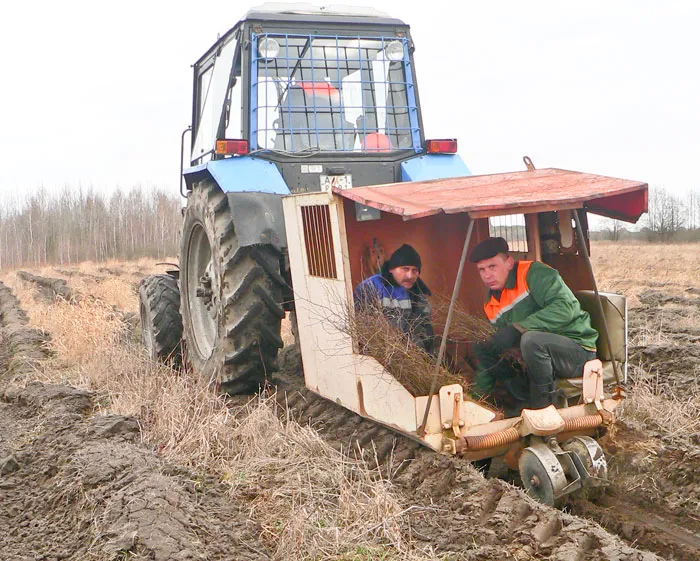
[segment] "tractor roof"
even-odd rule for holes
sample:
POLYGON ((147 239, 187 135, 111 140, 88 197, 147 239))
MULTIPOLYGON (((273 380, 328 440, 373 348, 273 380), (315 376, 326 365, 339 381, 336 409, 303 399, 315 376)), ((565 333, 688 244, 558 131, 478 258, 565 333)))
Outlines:
POLYGON ((520 172, 409 182, 377 186, 361 187, 334 191, 343 197, 380 210, 402 216, 405 221, 441 213, 451 214, 464 212, 475 218, 512 214, 531 213, 578 208, 584 208, 590 212, 635 223, 641 215, 647 211, 648 185, 641 182, 551 168, 520 172))
POLYGON ((364 23, 398 25, 406 25, 401 20, 391 17, 385 13, 370 7, 355 6, 336 4, 321 6, 301 2, 294 3, 269 2, 259 6, 255 7, 248 11, 243 20, 280 21, 317 22, 336 23, 364 23))
POLYGON ((408 29, 408 25, 402 21, 376 9, 367 7, 339 5, 318 6, 307 3, 293 3, 269 2, 248 11, 243 19, 221 36, 217 40, 197 61, 194 65, 199 65, 213 53, 219 49, 219 45, 226 43, 245 22, 280 23, 286 28, 304 24, 336 24, 356 26, 399 26, 408 29))

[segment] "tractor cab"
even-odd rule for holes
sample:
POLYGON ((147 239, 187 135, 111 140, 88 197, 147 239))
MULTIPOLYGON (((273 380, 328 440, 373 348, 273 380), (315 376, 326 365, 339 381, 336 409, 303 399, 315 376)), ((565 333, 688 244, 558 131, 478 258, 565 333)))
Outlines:
MULTIPOLYGON (((346 189, 336 187, 326 192, 285 197, 284 204, 300 344, 307 388, 357 413, 417 439, 436 450, 477 460, 505 454, 516 467, 519 459, 524 484, 534 472, 538 481, 547 480, 546 488, 529 489, 536 498, 553 503, 575 490, 605 486, 602 464, 593 461, 603 453, 593 438, 613 422, 615 408, 623 397, 618 388, 624 382, 626 355, 626 310, 623 296, 598 294, 590 265, 587 212, 635 222, 647 209, 647 185, 643 183, 557 169, 530 170, 522 172, 346 189), (482 318, 485 291, 475 267, 464 258, 485 237, 501 235, 509 241, 515 257, 542 262, 554 267, 591 313, 600 334, 599 359, 588 362, 580 378, 567 381, 565 402, 542 410, 523 410, 522 415, 509 419, 493 408, 468 396, 469 379, 447 384, 431 383, 428 391, 417 392, 372 357, 367 355, 339 319, 353 313, 353 288, 374 271, 366 256, 379 254, 376 246, 381 245, 386 256, 406 242, 417 248, 423 262, 421 277, 434 293, 447 295, 451 308, 457 305, 482 318), (353 209, 356 202, 378 212, 374 220, 360 219, 353 209), (604 389, 609 372, 617 389, 604 389), (545 441, 552 438, 562 445, 554 450, 545 441)), ((436 361, 439 365, 447 348, 469 360, 469 342, 451 337, 449 319, 437 331, 443 343, 436 361)))
POLYGON ((413 57, 414 47, 408 24, 371 8, 332 6, 326 9, 304 4, 267 4, 249 11, 244 19, 218 40, 194 65, 194 96, 192 123, 191 169, 185 172, 189 186, 202 166, 221 178, 241 160, 255 160, 257 171, 275 165, 264 186, 246 173, 248 191, 287 192, 318 192, 330 180, 356 186, 470 174, 456 153, 456 141, 430 144, 425 142, 413 57))

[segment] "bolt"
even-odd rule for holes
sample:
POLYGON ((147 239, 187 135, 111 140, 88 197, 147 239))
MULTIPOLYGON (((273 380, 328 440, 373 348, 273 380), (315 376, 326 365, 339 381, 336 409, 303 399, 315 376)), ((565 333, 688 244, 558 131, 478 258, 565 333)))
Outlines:
POLYGON ((211 289, 209 289, 202 287, 197 287, 196 292, 196 296, 204 299, 211 300, 212 294, 213 294, 211 289))

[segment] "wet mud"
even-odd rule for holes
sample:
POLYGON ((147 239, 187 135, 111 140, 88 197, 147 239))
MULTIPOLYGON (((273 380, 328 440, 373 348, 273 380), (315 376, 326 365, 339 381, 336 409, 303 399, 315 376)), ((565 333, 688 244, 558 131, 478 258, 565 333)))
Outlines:
POLYGON ((67 386, 35 382, 13 383, 16 374, 44 356, 41 337, 31 329, 12 294, 0 284, 0 474, 0 558, 7 561, 72 559, 79 560, 134 559, 172 560, 267 559, 268 555, 259 539, 260 529, 249 518, 247 504, 231 500, 228 487, 214 477, 167 464, 141 442, 138 422, 133 418, 96 414, 96 395, 67 386))
POLYGON ((593 521, 542 505, 527 497, 522 490, 500 479, 483 477, 468 460, 438 454, 323 399, 302 387, 297 347, 283 348, 281 359, 280 385, 282 400, 296 412, 299 422, 311 424, 334 446, 348 450, 362 448, 367 462, 376 462, 384 477, 390 479, 399 491, 410 514, 405 529, 407 534, 453 559, 495 560, 512 559, 519 560, 542 559, 573 560, 650 560, 659 558, 651 552, 641 551, 605 530, 593 521))
MULTIPOLYGON (((690 561, 700 559, 700 433, 694 432, 682 437, 675 435, 667 426, 669 412, 649 409, 650 421, 642 425, 633 419, 618 421, 614 430, 600 441, 607 454, 612 484, 606 497, 597 504, 582 501, 571 506, 572 512, 596 520, 607 529, 623 537, 628 543, 659 552, 664 558, 690 561)), ((698 402, 700 394, 700 288, 656 284, 638 295, 640 305, 630 310, 630 384, 646 384, 660 395, 675 399, 678 407, 698 402)))
MULTIPOLYGON (((264 559, 269 557, 257 526, 249 517, 249 499, 231 497, 227 487, 214 477, 168 464, 141 442, 136 419, 96 414, 95 395, 65 386, 17 382, 38 366, 50 350, 49 336, 32 328, 9 290, 0 284, 0 527, 10 529, 0 534, 1 559, 264 559)), ((506 480, 482 477, 467 460, 439 455, 303 390, 298 349, 290 345, 281 354, 280 393, 302 423, 311 423, 335 448, 362 450, 400 494, 407 513, 403 531, 415 543, 428 545, 447 559, 651 560, 656 558, 686 560, 700 558, 700 442, 669 440, 662 434, 622 422, 601 441, 609 457, 611 474, 626 474, 627 478, 614 479, 608 495, 597 504, 579 500, 559 511, 536 503, 506 480), (639 477, 638 488, 629 488, 629 475, 639 477)), ((655 372, 668 391, 688 396, 698 387, 700 327, 692 322, 700 301, 700 289, 672 295, 655 288, 640 295, 641 307, 631 313, 631 339, 639 341, 641 332, 661 321, 668 341, 651 340, 630 348, 630 363, 643 364, 646 372, 655 372)), ((134 328, 134 318, 123 318, 134 328)))

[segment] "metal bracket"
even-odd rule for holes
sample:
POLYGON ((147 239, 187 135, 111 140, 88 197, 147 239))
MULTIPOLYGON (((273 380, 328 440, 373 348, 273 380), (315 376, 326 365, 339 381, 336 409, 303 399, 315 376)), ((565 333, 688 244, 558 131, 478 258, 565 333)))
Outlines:
POLYGON ((455 393, 453 400, 452 429, 456 437, 458 438, 462 436, 461 434, 460 427, 464 426, 464 422, 460 420, 460 407, 462 399, 462 393, 455 393))

